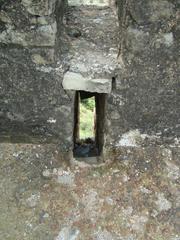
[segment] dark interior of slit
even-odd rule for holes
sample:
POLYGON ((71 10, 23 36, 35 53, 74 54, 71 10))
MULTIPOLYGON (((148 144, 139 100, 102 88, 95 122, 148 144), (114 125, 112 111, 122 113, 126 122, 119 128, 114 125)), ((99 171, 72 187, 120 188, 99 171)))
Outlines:
POLYGON ((92 92, 81 91, 77 91, 75 96, 74 117, 74 157, 80 157, 78 158, 89 157, 100 156, 102 151, 104 140, 104 120, 105 98, 105 94, 92 92))

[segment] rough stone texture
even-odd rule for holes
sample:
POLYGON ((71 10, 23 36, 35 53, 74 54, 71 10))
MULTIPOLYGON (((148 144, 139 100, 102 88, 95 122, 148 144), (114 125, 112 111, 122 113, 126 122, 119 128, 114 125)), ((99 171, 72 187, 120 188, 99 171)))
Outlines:
POLYGON ((63 79, 63 88, 69 90, 74 90, 76 91, 81 90, 90 92, 103 93, 111 93, 112 85, 112 79, 92 79, 84 78, 80 73, 66 72, 63 79))
POLYGON ((66 2, 58 0, 0 0, 0 141, 13 142, 28 142, 32 144, 14 144, 4 143, 0 144, 0 239, 47 240, 101 240, 179 240, 179 215, 178 211, 180 202, 179 189, 179 125, 180 113, 179 109, 178 46, 179 31, 178 22, 178 0, 171 1, 163 0, 127 0, 117 1, 119 12, 119 24, 114 10, 108 7, 86 6, 69 7, 63 16, 66 2), (106 96, 104 138, 104 159, 109 161, 98 165, 79 162, 72 158, 74 107, 74 92, 64 90, 62 86, 63 75, 69 71, 80 74, 85 78, 96 79, 113 79, 112 92, 106 96))
POLYGON ((72 121, 71 117, 68 113, 72 112, 73 105, 70 96, 67 95, 62 88, 61 83, 62 76, 61 72, 52 67, 42 66, 44 67, 37 67, 32 61, 31 57, 32 52, 27 49, 11 49, 3 48, 1 51, 1 75, 0 88, 1 100, 0 98, 1 106, 0 115, 1 121, 0 128, 2 141, 4 135, 8 141, 21 141, 25 142, 30 141, 56 141, 62 137, 63 139, 63 144, 67 145, 67 142, 71 142, 71 139, 67 140, 66 137, 68 138, 71 133, 72 129, 70 124, 63 127, 63 133, 61 129, 66 118, 68 123, 72 121))
POLYGON ((143 0, 133 1, 127 1, 117 1, 119 9, 120 31, 120 47, 118 60, 121 66, 116 82, 116 88, 108 98, 107 111, 108 119, 107 124, 107 128, 111 137, 107 137, 107 146, 110 142, 115 145, 120 141, 122 134, 127 133, 132 130, 138 130, 143 134, 148 134, 151 139, 159 138, 159 143, 166 144, 175 143, 180 134, 180 96, 179 87, 180 83, 179 76, 179 68, 178 51, 179 45, 178 41, 179 35, 179 29, 178 25, 179 19, 178 7, 179 1, 167 1, 163 0, 155 1, 143 0))
MULTIPOLYGON (((23 5, 29 13, 33 15, 46 16, 51 14, 55 11, 56 1, 56 0, 34 0, 36 1, 32 0, 22 0, 22 3, 23 5)), ((59 0, 57 1, 61 2, 61 0, 59 0)))
POLYGON ((18 31, 13 29, 11 25, 7 27, 6 31, 3 31, 0 36, 0 42, 7 44, 9 43, 16 44, 23 46, 35 46, 39 47, 48 46, 54 46, 55 44, 57 28, 56 26, 56 22, 53 22, 55 23, 39 26, 36 28, 31 28, 30 32, 25 32, 28 30, 22 31, 18 31))
POLYGON ((69 0, 68 3, 70 6, 87 5, 88 7, 88 5, 103 6, 109 6, 110 2, 109 0, 69 0))
POLYGON ((60 161, 60 157, 57 145, 47 144, 36 145, 30 144, 0 144, 0 193, 1 197, 0 206, 0 239, 8 240, 12 239, 35 240, 151 240, 177 240, 180 238, 179 231, 179 210, 180 204, 179 181, 180 174, 176 179, 167 176, 167 161, 178 168, 179 156, 179 148, 157 148, 151 147, 142 149, 121 147, 121 151, 111 156, 117 160, 113 163, 81 167, 72 161, 73 165, 68 165, 67 162, 60 161), (64 182, 65 178, 70 180, 64 182))
MULTIPOLYGON (((36 1, 37 5, 31 1, 25 1, 25 0, 20 3, 20 1, 8 1, 2 1, 1 5, 1 9, 0 16, 1 26, 4 26, 4 29, 1 29, 0 36, 0 42, 6 44, 16 44, 22 46, 49 46, 53 47, 55 44, 57 29, 56 20, 55 15, 47 16, 52 14, 50 6, 47 1, 36 1)), ((53 12, 56 10, 54 8, 53 12)))
MULTIPOLYGON (((104 152, 107 157, 111 147, 143 147, 149 144, 161 146, 170 144, 174 146, 179 146, 180 108, 178 66, 178 47, 179 27, 178 0, 172 1, 162 0, 156 1, 145 0, 117 1, 119 22, 113 9, 109 7, 87 6, 69 6, 65 12, 66 1, 45 0, 27 1, 1 0, 0 5, 0 140, 15 142, 58 142, 60 148, 66 151, 72 150, 73 143, 74 97, 74 91, 67 91, 63 89, 62 84, 63 76, 69 72, 80 74, 86 79, 114 79, 112 90, 106 97, 104 133, 104 152)), ((111 6, 114 1, 109 1, 111 6)))
POLYGON ((66 57, 68 62, 67 63, 69 67, 69 71, 82 74, 84 77, 94 79, 98 78, 103 79, 112 79, 117 73, 119 66, 117 61, 118 45, 118 20, 117 16, 113 13, 112 9, 108 7, 101 8, 96 6, 78 6, 74 7, 69 7, 66 16, 66 27, 70 42, 69 51, 66 57), (79 33, 77 36, 77 32, 79 33))
POLYGON ((63 90, 62 85, 63 69, 62 62, 58 56, 64 45, 60 46, 61 40, 58 36, 63 33, 62 26, 63 10, 65 5, 64 1, 52 1, 48 0, 40 1, 9 1, 0 1, 0 96, 0 137, 1 141, 23 142, 63 142, 60 146, 64 152, 72 145, 73 117, 70 113, 73 112, 73 93, 68 93, 63 90))

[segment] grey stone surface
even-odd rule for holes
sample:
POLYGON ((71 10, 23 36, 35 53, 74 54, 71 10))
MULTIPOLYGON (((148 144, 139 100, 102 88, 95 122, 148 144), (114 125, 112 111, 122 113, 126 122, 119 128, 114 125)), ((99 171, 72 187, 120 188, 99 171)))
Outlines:
POLYGON ((77 7, 69 7, 68 18, 66 25, 67 29, 78 29, 81 33, 81 37, 76 37, 70 36, 70 43, 69 50, 67 58, 70 71, 82 74, 84 77, 94 79, 103 79, 115 77, 120 66, 117 61, 118 47, 118 30, 118 18, 113 12, 111 8, 103 7, 105 8, 100 8, 93 6, 81 6, 77 7))
POLYGON ((36 27, 32 27, 29 32, 20 30, 18 31, 11 28, 13 27, 10 26, 4 31, 0 34, 0 41, 1 43, 10 44, 17 44, 23 46, 32 46, 41 47, 45 46, 45 47, 49 46, 53 46, 55 45, 56 35, 57 29, 56 22, 53 23, 48 25, 44 25, 36 27))
POLYGON ((105 239, 133 240, 146 239, 164 239, 179 240, 179 234, 179 158, 180 154, 179 141, 180 113, 179 106, 179 58, 178 53, 179 39, 178 10, 179 0, 145 0, 117 1, 119 21, 111 8, 92 6, 69 7, 65 12, 66 1, 44 0, 0 0, 0 142, 15 142, 19 144, 0 143, 0 239, 46 240, 105 239), (114 79, 112 91, 106 95, 104 138, 104 160, 112 160, 91 168, 89 164, 75 161, 72 167, 67 160, 72 161, 74 114, 74 91, 63 89, 62 83, 64 75, 67 71, 76 73, 86 79, 114 79))
POLYGON ((65 1, 2 1, 0 4, 0 26, 2 26, 0 32, 0 108, 1 116, 0 123, 1 141, 22 142, 59 142, 62 136, 64 140, 61 146, 66 152, 72 144, 70 137, 73 131, 73 126, 70 130, 70 124, 73 120, 72 116, 61 110, 64 107, 72 112, 73 104, 70 100, 70 96, 63 90, 62 85, 63 74, 62 61, 57 61, 57 57, 63 47, 59 47, 59 39, 56 38, 62 30, 62 22, 63 12, 65 1), (64 120, 68 123, 67 127, 64 120), (63 132, 60 128, 63 126, 63 132))
MULTIPOLYGON (((82 6, 68 7, 65 12, 66 1, 55 0, 17 1, 10 0, 6 1, 2 0, 0 6, 0 140, 15 142, 59 142, 61 147, 65 151, 72 150, 73 145, 74 97, 75 92, 66 89, 72 89, 72 82, 63 90, 62 82, 70 72, 78 74, 78 79, 87 79, 91 80, 85 87, 82 83, 78 88, 76 81, 74 90, 81 89, 91 91, 107 92, 105 108, 104 139, 104 146, 105 152, 112 147, 140 147, 146 145, 170 145, 177 146, 179 142, 179 121, 180 117, 179 106, 179 95, 178 41, 179 37, 178 14, 178 1, 161 0, 157 1, 144 0, 130 1, 127 5, 125 1, 117 1, 118 14, 119 20, 112 9, 108 7, 88 6, 82 6), (97 79, 107 80, 97 86, 97 79), (127 135, 138 130, 138 136, 127 135), (114 81, 112 91, 110 84, 112 77, 114 81), (127 143, 131 137, 131 144, 127 143)), ((171 165, 168 177, 176 180, 178 170, 171 165)))
POLYGON ((92 79, 83 77, 80 73, 66 72, 68 73, 65 73, 63 81, 63 88, 67 90, 74 90, 76 91, 81 90, 90 92, 103 93, 110 93, 112 88, 112 80, 110 79, 92 79))
MULTIPOLYGON (((56 0, 38 0, 32 1, 34 0, 22 0, 22 3, 25 8, 26 8, 29 13, 33 15, 37 15, 44 16, 52 14, 55 10, 56 0)), ((62 0, 57 0, 60 1, 62 0)))
POLYGON ((179 78, 178 55, 177 49, 179 32, 178 27, 178 11, 177 9, 178 1, 139 1, 130 1, 128 5, 125 4, 126 1, 118 1, 120 25, 120 36, 121 48, 119 52, 119 61, 122 67, 119 71, 118 77, 116 79, 116 90, 108 98, 107 110, 108 120, 107 130, 109 133, 107 138, 107 145, 111 144, 117 144, 124 133, 138 129, 141 134, 147 134, 155 139, 150 142, 165 144, 175 143, 180 134, 179 123, 180 116, 179 105, 179 87, 180 82, 179 78), (116 120, 116 112, 121 116, 116 120))
POLYGON ((79 6, 83 5, 88 6, 92 5, 95 6, 101 6, 99 7, 105 6, 109 6, 110 1, 108 0, 69 0, 68 2, 70 6, 79 6))

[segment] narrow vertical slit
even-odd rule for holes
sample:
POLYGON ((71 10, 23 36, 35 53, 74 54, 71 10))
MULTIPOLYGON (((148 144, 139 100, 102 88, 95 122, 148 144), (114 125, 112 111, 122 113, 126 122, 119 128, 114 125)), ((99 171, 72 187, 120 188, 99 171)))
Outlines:
POLYGON ((95 114, 95 97, 93 96, 89 97, 83 94, 83 96, 81 93, 80 104, 80 139, 84 140, 87 139, 92 138, 90 139, 94 140, 95 134, 94 136, 95 114))
POLYGON ((74 107, 74 130, 73 134, 74 146, 75 144, 79 139, 79 120, 80 116, 79 107, 79 92, 76 92, 75 96, 74 107))
POLYGON ((113 92, 116 88, 116 78, 114 77, 112 77, 112 90, 113 92))
POLYGON ((96 139, 95 141, 98 148, 98 155, 101 155, 103 150, 104 140, 104 136, 105 118, 105 110, 106 94, 102 93, 103 94, 96 94, 96 126, 96 139))
POLYGON ((99 156, 101 152, 103 147, 104 129, 104 114, 105 98, 105 94, 101 94, 82 91, 78 91, 76 94, 75 103, 75 110, 74 117, 75 115, 74 130, 74 156, 78 158, 85 158, 90 157, 99 156))

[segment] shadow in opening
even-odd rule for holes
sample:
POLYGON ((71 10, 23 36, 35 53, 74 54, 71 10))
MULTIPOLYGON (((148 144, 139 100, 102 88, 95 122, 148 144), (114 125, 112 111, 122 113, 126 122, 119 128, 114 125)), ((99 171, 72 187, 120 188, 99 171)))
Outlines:
POLYGON ((83 91, 77 91, 75 96, 74 129, 74 157, 80 158, 100 156, 101 154, 104 142, 104 120, 105 98, 106 94, 100 93, 94 93, 83 91))

